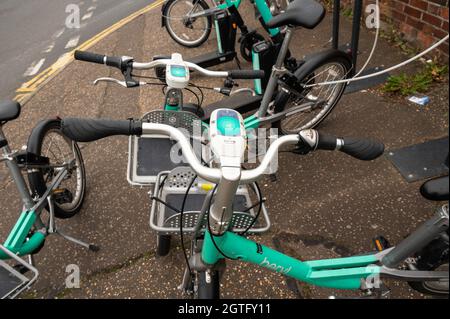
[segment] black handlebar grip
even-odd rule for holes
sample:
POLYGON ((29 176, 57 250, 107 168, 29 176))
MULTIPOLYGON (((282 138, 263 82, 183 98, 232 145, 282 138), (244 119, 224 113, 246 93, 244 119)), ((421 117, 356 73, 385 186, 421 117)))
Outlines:
POLYGON ((118 120, 96 119, 67 118, 62 120, 61 127, 63 134, 72 140, 78 142, 92 142, 106 137, 118 135, 124 135, 128 136, 133 135, 142 135, 142 122, 133 120, 118 120))
POLYGON ((234 71, 229 71, 229 76, 233 79, 263 79, 265 76, 265 72, 262 70, 232 70, 234 71))
POLYGON ((334 136, 321 133, 320 132, 316 149, 321 150, 335 150, 339 148, 339 150, 357 159, 368 161, 373 160, 383 155, 384 151, 384 144, 379 142, 367 139, 351 138, 344 138, 340 139, 343 143, 338 143, 338 138, 334 136), (339 147, 338 144, 341 144, 339 147))
POLYGON ((104 65, 115 67, 121 70, 122 70, 122 58, 120 57, 108 56, 85 51, 80 51, 76 50, 74 56, 76 60, 100 64, 106 64, 104 65))
POLYGON ((344 145, 339 150, 353 157, 361 160, 368 161, 373 160, 379 157, 384 154, 385 147, 383 143, 371 140, 366 139, 344 138, 344 145))
POLYGON ((94 63, 101 64, 105 64, 105 60, 106 56, 90 52, 85 51, 81 51, 77 50, 74 54, 75 59, 77 60, 94 63))
POLYGON ((333 151, 331 150, 336 150, 337 146, 337 139, 335 136, 324 134, 320 132, 318 132, 318 139, 317 148, 315 149, 324 150, 328 150, 333 151))

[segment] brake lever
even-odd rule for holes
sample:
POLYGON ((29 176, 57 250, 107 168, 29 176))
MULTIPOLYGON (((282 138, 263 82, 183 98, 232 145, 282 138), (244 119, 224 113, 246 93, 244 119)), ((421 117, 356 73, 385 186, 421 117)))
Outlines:
POLYGON ((133 81, 134 82, 126 81, 121 81, 117 79, 108 77, 101 77, 103 78, 99 78, 94 81, 93 84, 96 85, 100 82, 111 82, 117 84, 126 88, 136 87, 145 84, 145 82, 133 81))
POLYGON ((117 79, 108 77, 101 77, 103 78, 99 78, 94 81, 93 84, 96 85, 100 82, 110 82, 115 83, 124 87, 128 87, 127 86, 125 81, 121 81, 117 79))

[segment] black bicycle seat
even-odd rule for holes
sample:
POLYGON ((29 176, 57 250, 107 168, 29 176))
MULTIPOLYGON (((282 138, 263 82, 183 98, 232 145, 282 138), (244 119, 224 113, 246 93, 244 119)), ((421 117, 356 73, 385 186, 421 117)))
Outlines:
POLYGON ((5 122, 6 122, 17 119, 19 116, 21 111, 21 107, 19 103, 14 101, 2 101, 4 102, 0 102, 0 123, 5 122))
POLYGON ((304 27, 308 29, 313 29, 322 21, 325 16, 326 11, 323 5, 313 0, 295 0, 289 4, 286 11, 272 18, 266 25, 270 28, 275 28, 284 26, 288 25, 304 27))
POLYGON ((420 190, 422 196, 429 200, 436 201, 449 201, 449 176, 445 176, 431 180, 423 184, 420 190))

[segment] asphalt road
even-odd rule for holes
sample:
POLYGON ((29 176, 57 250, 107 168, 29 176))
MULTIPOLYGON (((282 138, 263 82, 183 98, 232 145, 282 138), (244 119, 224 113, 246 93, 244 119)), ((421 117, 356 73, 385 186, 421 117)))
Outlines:
POLYGON ((55 62, 64 54, 116 22, 141 8, 155 1, 153 0, 48 0, 1 0, 0 6, 0 99, 9 99, 15 96, 15 90, 55 62), (67 28, 66 19, 73 11, 66 12, 67 6, 73 4, 79 6, 80 28, 67 28))

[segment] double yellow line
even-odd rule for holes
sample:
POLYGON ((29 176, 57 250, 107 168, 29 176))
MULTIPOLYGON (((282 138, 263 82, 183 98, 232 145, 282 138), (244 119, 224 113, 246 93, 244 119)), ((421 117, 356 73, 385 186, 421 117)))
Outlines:
POLYGON ((16 91, 17 94, 14 99, 22 104, 26 102, 45 84, 65 68, 68 64, 74 60, 74 52, 77 50, 86 50, 93 46, 106 37, 134 19, 144 14, 161 5, 166 0, 157 0, 157 1, 149 5, 121 20, 88 40, 73 50, 65 54, 52 65, 43 71, 32 79, 25 83, 18 89, 16 91))

